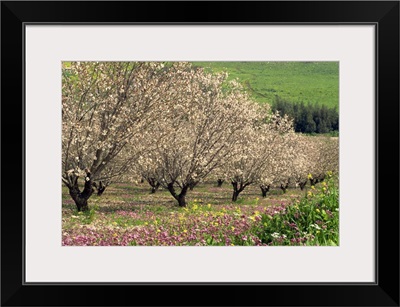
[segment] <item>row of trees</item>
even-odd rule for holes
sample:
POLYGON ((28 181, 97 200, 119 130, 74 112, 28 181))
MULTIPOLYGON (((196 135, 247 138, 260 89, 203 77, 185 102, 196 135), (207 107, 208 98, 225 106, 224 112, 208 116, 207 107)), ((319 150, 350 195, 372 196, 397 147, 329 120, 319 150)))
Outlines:
POLYGON ((264 190, 276 182, 285 188, 291 180, 299 184, 311 173, 314 178, 319 178, 329 170, 337 170, 337 141, 331 138, 306 137, 294 133, 293 124, 289 117, 270 110, 269 105, 255 104, 237 81, 228 82, 226 73, 212 74, 183 62, 166 63, 156 62, 75 62, 63 64, 62 101, 62 118, 63 122, 62 141, 62 182, 69 188, 69 193, 79 210, 88 210, 88 200, 96 187, 99 194, 114 180, 134 180, 139 176, 147 179, 154 191, 160 186, 168 190, 181 206, 186 206, 186 196, 188 191, 207 178, 213 177, 220 180, 228 180, 233 188, 232 201, 236 201, 239 194, 250 184, 259 184, 264 190), (79 183, 82 177, 85 182, 82 189, 79 183))
POLYGON ((305 105, 303 102, 297 103, 290 102, 277 97, 272 107, 273 111, 277 111, 282 114, 287 115, 294 120, 294 127, 296 132, 309 133, 319 133, 339 132, 339 115, 336 108, 330 108, 324 105, 314 104, 309 103, 305 105))

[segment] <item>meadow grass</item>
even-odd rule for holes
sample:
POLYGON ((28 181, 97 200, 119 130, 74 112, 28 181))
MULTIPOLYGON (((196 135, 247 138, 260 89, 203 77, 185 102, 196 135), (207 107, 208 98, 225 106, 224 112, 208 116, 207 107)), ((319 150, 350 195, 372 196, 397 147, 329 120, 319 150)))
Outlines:
POLYGON ((193 65, 208 68, 211 72, 228 71, 230 80, 238 78, 255 100, 261 103, 270 103, 274 102, 277 96, 285 100, 292 102, 317 103, 331 107, 339 107, 339 62, 193 62, 193 65))
POLYGON ((214 183, 204 183, 189 192, 187 208, 179 208, 169 193, 162 189, 153 194, 149 193, 149 187, 144 183, 131 188, 130 184, 123 183, 111 185, 102 196, 93 195, 90 199, 90 210, 86 212, 77 212, 74 204, 67 196, 67 190, 63 187, 62 226, 62 245, 156 245, 178 246, 189 245, 208 246, 212 245, 227 246, 240 246, 305 245, 338 245, 338 190, 331 179, 305 191, 290 189, 284 194, 277 189, 265 198, 261 198, 258 186, 250 186, 241 195, 236 203, 230 202, 231 186, 225 183, 222 187, 216 187, 214 183), (134 190, 137 195, 132 195, 134 190))

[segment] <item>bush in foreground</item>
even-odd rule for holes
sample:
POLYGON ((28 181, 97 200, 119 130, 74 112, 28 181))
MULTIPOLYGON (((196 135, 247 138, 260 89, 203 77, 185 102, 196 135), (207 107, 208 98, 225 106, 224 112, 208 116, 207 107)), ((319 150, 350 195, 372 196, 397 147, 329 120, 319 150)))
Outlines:
POLYGON ((339 195, 336 180, 328 174, 327 180, 318 185, 317 189, 314 185, 301 200, 297 200, 291 205, 286 207, 282 213, 273 215, 263 214, 262 219, 263 228, 260 240, 267 245, 327 245, 334 246, 339 245, 339 195))

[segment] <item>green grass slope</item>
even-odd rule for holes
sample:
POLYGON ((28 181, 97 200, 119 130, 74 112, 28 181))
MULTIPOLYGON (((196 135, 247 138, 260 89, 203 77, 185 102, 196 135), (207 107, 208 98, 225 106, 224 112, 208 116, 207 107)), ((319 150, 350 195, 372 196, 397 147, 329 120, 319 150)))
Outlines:
POLYGON ((206 67, 216 72, 226 70, 230 79, 238 78, 243 85, 247 88, 258 102, 266 102, 270 103, 274 101, 276 96, 292 102, 317 103, 325 105, 329 107, 338 107, 339 103, 339 62, 193 62, 194 66, 206 67))

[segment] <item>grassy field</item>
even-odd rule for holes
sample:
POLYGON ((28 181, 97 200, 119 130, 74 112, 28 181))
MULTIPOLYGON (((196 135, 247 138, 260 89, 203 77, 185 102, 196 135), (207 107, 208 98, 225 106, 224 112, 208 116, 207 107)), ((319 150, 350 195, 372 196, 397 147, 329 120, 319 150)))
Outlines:
POLYGON ((110 186, 102 196, 93 195, 89 200, 91 209, 86 212, 78 212, 67 190, 63 187, 62 202, 62 245, 77 245, 100 246, 119 245, 132 246, 137 245, 168 246, 195 245, 199 246, 220 245, 226 246, 273 245, 338 245, 338 191, 334 184, 327 181, 303 191, 292 188, 284 195, 281 190, 275 189, 270 191, 266 198, 261 198, 258 186, 250 186, 243 191, 236 203, 231 202, 232 186, 225 184, 219 188, 213 183, 203 183, 187 194, 188 205, 185 209, 178 206, 168 191, 160 190, 151 195, 147 183, 136 185, 119 183, 110 186))
POLYGON ((230 79, 238 78, 258 102, 266 102, 270 103, 274 101, 276 96, 292 102, 317 103, 332 107, 338 107, 339 103, 339 62, 193 62, 195 66, 207 67, 213 71, 221 71, 226 70, 229 74, 230 79))

